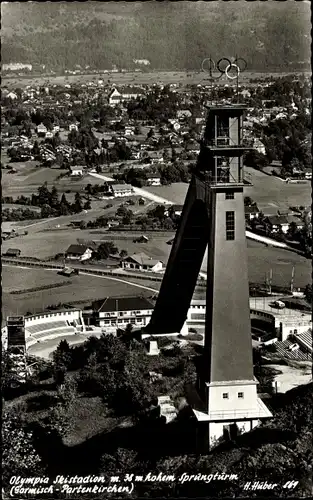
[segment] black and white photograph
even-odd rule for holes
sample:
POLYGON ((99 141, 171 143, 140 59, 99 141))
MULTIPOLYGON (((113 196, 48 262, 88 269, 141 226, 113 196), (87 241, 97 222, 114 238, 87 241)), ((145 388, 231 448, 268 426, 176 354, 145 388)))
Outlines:
POLYGON ((2 454, 2 497, 6 500, 88 500, 164 498, 311 498, 312 492, 312 168, 311 1, 261 1, 150 1, 112 1, 1 2, 1 219, 2 309, 1 324, 2 454))

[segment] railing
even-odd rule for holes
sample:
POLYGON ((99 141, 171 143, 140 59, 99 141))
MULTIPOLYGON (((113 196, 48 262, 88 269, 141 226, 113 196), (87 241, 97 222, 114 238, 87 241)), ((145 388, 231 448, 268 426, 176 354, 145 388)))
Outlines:
POLYGON ((266 411, 259 409, 248 409, 246 410, 237 410, 213 411, 209 411, 208 416, 213 419, 231 419, 250 418, 248 419, 262 417, 266 416, 264 414, 266 411))

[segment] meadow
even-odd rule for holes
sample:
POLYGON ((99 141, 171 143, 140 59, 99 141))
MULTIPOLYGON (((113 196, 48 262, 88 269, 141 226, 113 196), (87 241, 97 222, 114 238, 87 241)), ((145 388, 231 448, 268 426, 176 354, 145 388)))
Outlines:
POLYGON ((33 161, 28 161, 26 162, 10 163, 10 165, 18 171, 14 174, 9 174, 5 169, 2 173, 2 196, 11 196, 15 197, 22 194, 26 196, 37 192, 38 187, 42 186, 46 181, 49 188, 51 188, 54 184, 60 193, 65 193, 69 190, 73 192, 79 192, 83 194, 85 186, 90 185, 101 184, 101 180, 88 175, 78 178, 68 176, 60 177, 61 176, 68 173, 68 171, 64 169, 49 168, 41 167, 33 161))
POLYGON ((56 271, 43 270, 34 268, 29 269, 25 268, 9 267, 3 266, 2 273, 3 288, 2 293, 2 317, 5 318, 9 315, 24 314, 29 311, 34 313, 43 311, 47 306, 82 300, 87 302, 98 299, 103 299, 107 296, 117 297, 142 295, 148 297, 154 294, 153 290, 159 290, 160 283, 125 277, 126 283, 107 278, 84 275, 75 276, 70 278, 71 284, 55 289, 50 289, 17 295, 11 295, 9 292, 13 290, 30 288, 36 286, 64 281, 64 277, 58 276, 56 271))
MULTIPOLYGON (((85 84, 89 82, 97 83, 100 78, 104 85, 107 84, 127 85, 131 84, 140 85, 151 85, 157 83, 167 84, 176 83, 184 86, 190 84, 196 84, 209 85, 208 78, 209 74, 200 70, 198 71, 192 71, 188 72, 180 71, 149 72, 107 73, 99 72, 92 74, 84 74, 53 76, 15 77, 3 77, 3 84, 11 88, 18 87, 22 88, 28 85, 36 86, 37 85, 49 85, 54 84, 58 85, 73 84, 85 84)), ((247 82, 251 79, 263 79, 272 76, 281 77, 289 73, 272 73, 247 71, 239 76, 242 82, 247 82)), ((226 80, 222 77, 217 84, 225 84, 226 80)))
MULTIPOLYGON (((287 183, 276 177, 267 175, 262 172, 245 166, 245 170, 249 177, 252 186, 248 186, 244 188, 244 195, 252 198, 257 204, 260 210, 267 215, 277 214, 277 210, 286 211, 291 206, 300 205, 311 206, 311 184, 309 181, 304 184, 293 184, 287 183)), ((171 200, 176 204, 183 204, 185 199, 188 188, 188 183, 173 183, 172 185, 166 186, 153 186, 145 188, 148 191, 165 198, 171 200)))

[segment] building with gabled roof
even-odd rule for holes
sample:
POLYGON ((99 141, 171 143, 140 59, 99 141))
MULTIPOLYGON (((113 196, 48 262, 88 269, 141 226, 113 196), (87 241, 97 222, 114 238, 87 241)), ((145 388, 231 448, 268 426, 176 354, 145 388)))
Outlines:
POLYGON ((163 270, 163 262, 157 259, 153 259, 144 253, 140 252, 126 257, 121 261, 121 266, 123 269, 132 270, 148 271, 157 272, 163 270))
POLYGON ((118 90, 117 88, 113 88, 109 94, 108 99, 109 104, 110 106, 114 106, 119 104, 125 101, 138 98, 138 97, 142 97, 145 94, 143 89, 139 88, 131 87, 122 87, 118 90))
POLYGON ((143 296, 131 296, 129 297, 107 297, 104 299, 95 301, 92 303, 92 307, 96 320, 97 325, 110 330, 125 327, 128 323, 139 328, 147 325, 150 320, 154 306, 152 302, 143 296))
POLYGON ((91 258, 93 251, 92 249, 85 245, 75 244, 71 244, 65 253, 65 255, 67 259, 83 261, 91 258))

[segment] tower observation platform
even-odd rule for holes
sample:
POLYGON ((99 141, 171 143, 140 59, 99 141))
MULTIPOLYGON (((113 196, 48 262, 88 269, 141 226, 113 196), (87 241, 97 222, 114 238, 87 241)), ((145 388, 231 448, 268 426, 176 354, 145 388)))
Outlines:
POLYGON ((205 130, 196 167, 190 183, 178 228, 153 314, 145 332, 154 335, 180 332, 185 322, 205 252, 208 247, 204 356, 198 370, 197 385, 189 399, 199 424, 200 441, 208 447, 225 435, 232 435, 236 432, 251 430, 262 418, 268 418, 272 415, 257 395, 257 382, 253 374, 252 348, 246 242, 243 188, 248 184, 244 178, 243 155, 247 149, 243 143, 242 126, 245 107, 240 105, 209 106, 205 130))

